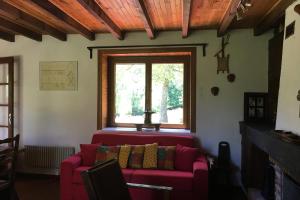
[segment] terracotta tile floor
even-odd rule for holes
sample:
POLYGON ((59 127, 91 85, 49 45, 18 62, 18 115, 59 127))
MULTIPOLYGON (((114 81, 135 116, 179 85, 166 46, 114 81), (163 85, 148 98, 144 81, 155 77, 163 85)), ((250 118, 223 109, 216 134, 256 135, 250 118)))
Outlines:
POLYGON ((19 200, 59 200, 59 177, 57 176, 48 176, 26 175, 19 175, 18 173, 16 180, 16 190, 19 196, 19 200))

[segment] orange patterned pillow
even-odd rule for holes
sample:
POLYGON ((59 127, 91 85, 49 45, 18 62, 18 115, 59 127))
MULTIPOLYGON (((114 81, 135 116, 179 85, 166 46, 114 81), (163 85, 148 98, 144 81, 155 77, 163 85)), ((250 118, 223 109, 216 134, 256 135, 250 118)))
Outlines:
POLYGON ((131 168, 142 168, 143 164, 144 149, 145 149, 144 145, 132 145, 131 148, 131 152, 130 154, 128 166, 131 168))
POLYGON ((127 166, 128 161, 130 153, 131 147, 130 145, 121 145, 119 155, 119 164, 121 168, 126 168, 127 166))
POLYGON ((154 144, 145 144, 144 158, 143 161, 143 168, 150 168, 154 169, 152 168, 157 168, 157 158, 158 144, 156 143, 152 143, 154 144))

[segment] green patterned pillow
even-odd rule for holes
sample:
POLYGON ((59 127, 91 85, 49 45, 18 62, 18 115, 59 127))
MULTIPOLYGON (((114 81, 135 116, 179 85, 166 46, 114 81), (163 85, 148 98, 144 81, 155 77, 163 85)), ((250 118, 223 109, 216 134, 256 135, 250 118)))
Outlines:
POLYGON ((128 164, 129 168, 142 168, 143 164, 144 151, 145 149, 144 145, 132 145, 131 147, 131 151, 128 164))
POLYGON ((109 160, 114 159, 118 159, 119 152, 120 150, 120 146, 106 146, 102 145, 98 147, 96 153, 96 159, 95 164, 101 163, 106 161, 109 160))
POLYGON ((158 169, 174 170, 174 162, 175 158, 176 146, 160 146, 158 147, 157 156, 158 161, 157 163, 158 169))

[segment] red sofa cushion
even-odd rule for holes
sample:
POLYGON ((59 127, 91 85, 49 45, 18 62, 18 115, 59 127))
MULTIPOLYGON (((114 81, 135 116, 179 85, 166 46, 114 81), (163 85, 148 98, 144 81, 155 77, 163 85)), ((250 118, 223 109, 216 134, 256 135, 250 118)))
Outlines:
POLYGON ((76 168, 75 168, 73 172, 72 183, 82 184, 81 172, 86 170, 90 168, 90 166, 81 166, 76 168))
POLYGON ((157 185, 169 186, 174 188, 174 190, 191 191, 193 190, 193 173, 191 172, 176 171, 170 170, 152 170, 148 169, 144 170, 142 169, 138 169, 133 172, 130 182, 157 185))
POLYGON ((128 169, 124 168, 126 169, 122 169, 122 173, 124 178, 126 182, 130 182, 130 181, 135 170, 136 169, 128 169))
POLYGON ((195 146, 195 139, 193 135, 189 134, 183 134, 177 133, 179 134, 169 133, 157 133, 153 132, 149 133, 139 132, 124 132, 106 131, 100 130, 102 131, 98 131, 93 135, 92 142, 93 144, 98 143, 102 143, 103 145, 107 145, 111 146, 127 144, 137 145, 157 143, 161 146, 175 146, 179 144, 186 146, 193 147, 195 146))
MULTIPOLYGON (((72 182, 78 184, 83 184, 81 176, 81 172, 86 170, 90 168, 90 166, 81 166, 75 169, 74 170, 73 178, 72 182)), ((133 173, 136 170, 132 169, 122 169, 123 176, 127 183, 128 182, 129 182, 131 178, 133 173)))
POLYGON ((179 144, 176 147, 175 165, 175 169, 183 171, 188 171, 192 172, 193 170, 193 164, 198 154, 198 149, 196 148, 194 148, 183 146, 179 144))
POLYGON ((81 153, 82 161, 82 165, 85 166, 90 166, 94 164, 95 162, 96 157, 96 153, 97 147, 101 144, 80 144, 81 153))

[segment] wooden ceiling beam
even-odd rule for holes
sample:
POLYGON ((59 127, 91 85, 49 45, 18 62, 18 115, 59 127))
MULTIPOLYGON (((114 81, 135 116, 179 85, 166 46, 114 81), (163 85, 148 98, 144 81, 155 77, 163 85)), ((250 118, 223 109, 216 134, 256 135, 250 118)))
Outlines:
POLYGON ((48 0, 31 0, 32 2, 36 4, 42 8, 46 10, 56 17, 70 25, 72 27, 85 37, 90 40, 95 40, 95 33, 94 33, 90 31, 85 27, 68 15, 58 8, 52 3, 48 0))
POLYGON ((254 35, 257 36, 262 34, 269 30, 276 22, 281 17, 285 14, 285 10, 296 0, 279 0, 262 18, 259 23, 258 23, 254 29, 254 35))
POLYGON ((188 37, 189 31, 189 27, 191 11, 192 0, 182 0, 182 37, 184 38, 188 37))
POLYGON ((0 30, 0 39, 1 39, 11 42, 15 42, 15 35, 10 33, 5 32, 0 30))
POLYGON ((224 36, 227 32, 229 27, 236 15, 237 9, 237 7, 241 0, 232 0, 231 3, 225 13, 223 17, 219 27, 218 30, 218 36, 224 36))
POLYGON ((0 1, 0 15, 4 16, 7 19, 11 21, 12 20, 28 29, 33 28, 41 32, 45 32, 50 35, 62 41, 66 41, 67 39, 67 35, 59 30, 52 27, 30 15, 2 1, 0 1))
POLYGON ((42 41, 42 34, 40 34, 34 31, 28 29, 17 24, 11 22, 5 19, 1 18, 0 19, 0 27, 3 27, 1 28, 6 29, 16 33, 20 34, 37 41, 42 41))
POLYGON ((124 39, 122 31, 120 29, 110 18, 102 9, 94 0, 77 0, 77 2, 81 4, 81 6, 85 8, 87 11, 97 19, 102 22, 113 35, 120 40, 122 40, 124 39))
MULTIPOLYGON (((41 12, 46 13, 48 18, 54 18, 60 21, 69 26, 70 26, 78 32, 85 37, 90 40, 95 40, 95 33, 92 32, 78 22, 58 8, 48 0, 26 0, 26 4, 29 4, 31 7, 36 8, 41 12)), ((15 3, 11 0, 4 0, 13 5, 15 5, 15 3)))
POLYGON ((155 39, 156 36, 155 33, 152 22, 151 21, 150 16, 149 14, 146 6, 144 0, 135 0, 136 7, 143 21, 145 29, 149 38, 151 39, 155 39))

